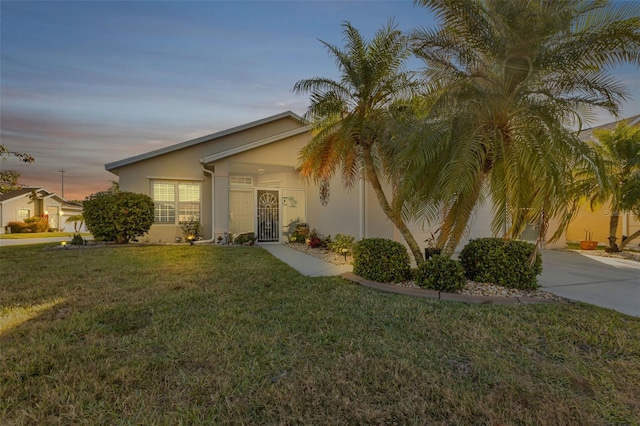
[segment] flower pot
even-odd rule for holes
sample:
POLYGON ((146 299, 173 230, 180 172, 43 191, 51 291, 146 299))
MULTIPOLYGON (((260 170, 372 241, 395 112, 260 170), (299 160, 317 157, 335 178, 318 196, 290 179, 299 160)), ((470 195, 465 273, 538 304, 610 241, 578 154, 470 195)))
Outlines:
POLYGON ((432 248, 428 247, 426 248, 425 249, 425 260, 429 260, 432 257, 436 255, 440 255, 441 253, 441 249, 437 248, 432 248))
POLYGON ((597 248, 598 242, 596 241, 582 240, 584 241, 580 241, 580 248, 583 250, 594 250, 597 248))

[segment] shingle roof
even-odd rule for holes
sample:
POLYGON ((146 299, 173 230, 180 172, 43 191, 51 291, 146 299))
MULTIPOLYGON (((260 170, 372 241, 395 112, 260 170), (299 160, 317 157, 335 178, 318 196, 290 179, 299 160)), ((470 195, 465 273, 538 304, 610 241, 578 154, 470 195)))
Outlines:
POLYGON ((625 121, 632 126, 636 125, 640 125, 640 115, 634 116, 619 120, 583 130, 580 134, 580 138, 585 141, 593 138, 593 131, 603 129, 614 129, 620 122, 625 121))
POLYGON ((27 187, 22 187, 24 188, 20 189, 9 191, 3 194, 0 194, 0 201, 4 201, 24 195, 36 190, 40 189, 41 188, 27 187))
POLYGON ((291 111, 287 111, 282 113, 255 121, 238 126, 208 135, 176 144, 156 150, 145 153, 114 162, 105 164, 105 169, 114 173, 113 170, 131 164, 188 147, 216 139, 268 123, 274 121, 287 117, 290 117, 303 123, 304 119, 291 111))

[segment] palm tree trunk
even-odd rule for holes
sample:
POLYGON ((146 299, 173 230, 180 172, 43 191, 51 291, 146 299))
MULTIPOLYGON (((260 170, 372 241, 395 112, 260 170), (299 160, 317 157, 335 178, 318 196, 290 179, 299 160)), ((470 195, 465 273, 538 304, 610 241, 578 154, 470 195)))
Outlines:
POLYGON ((638 230, 631 235, 624 239, 618 247, 619 251, 623 251, 624 247, 631 241, 635 239, 640 237, 640 230, 638 230))
POLYGON ((613 211, 610 216, 609 233, 609 238, 608 236, 609 244, 609 248, 605 251, 612 252, 617 252, 620 250, 618 246, 615 242, 619 220, 619 215, 618 211, 613 211))
POLYGON ((372 187, 382 209, 385 214, 398 229, 407 243, 415 259, 417 266, 424 262, 424 258, 420 249, 413 236, 399 214, 392 209, 388 201, 376 172, 371 154, 370 147, 363 144, 363 155, 365 162, 365 170, 366 176, 372 187))
POLYGON ((441 224, 437 245, 439 247, 443 247, 443 254, 451 257, 461 240, 474 209, 478 202, 482 190, 483 182, 480 178, 475 184, 473 190, 469 192, 464 200, 458 198, 448 209, 441 224))

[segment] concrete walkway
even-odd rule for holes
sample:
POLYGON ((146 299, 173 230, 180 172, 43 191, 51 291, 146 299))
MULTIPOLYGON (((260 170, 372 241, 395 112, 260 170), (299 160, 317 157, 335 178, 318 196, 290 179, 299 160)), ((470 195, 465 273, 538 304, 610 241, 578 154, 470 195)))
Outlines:
POLYGON ((544 289, 563 297, 615 310, 619 312, 634 316, 640 316, 640 262, 629 260, 587 255, 569 251, 542 250, 543 271, 538 281, 544 289))
POLYGON ((260 247, 266 250, 274 256, 295 269, 303 275, 314 277, 325 276, 337 276, 347 272, 351 272, 353 267, 350 265, 336 265, 318 258, 314 257, 293 249, 281 244, 261 244, 260 247))

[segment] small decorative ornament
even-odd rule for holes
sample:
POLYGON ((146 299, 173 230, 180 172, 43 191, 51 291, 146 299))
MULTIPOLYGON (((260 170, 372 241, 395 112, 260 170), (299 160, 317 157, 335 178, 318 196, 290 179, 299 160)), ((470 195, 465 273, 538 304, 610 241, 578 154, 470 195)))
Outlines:
POLYGON ((320 184, 319 191, 320 195, 320 199, 322 206, 326 206, 329 202, 330 190, 329 180, 327 179, 323 179, 320 184))

